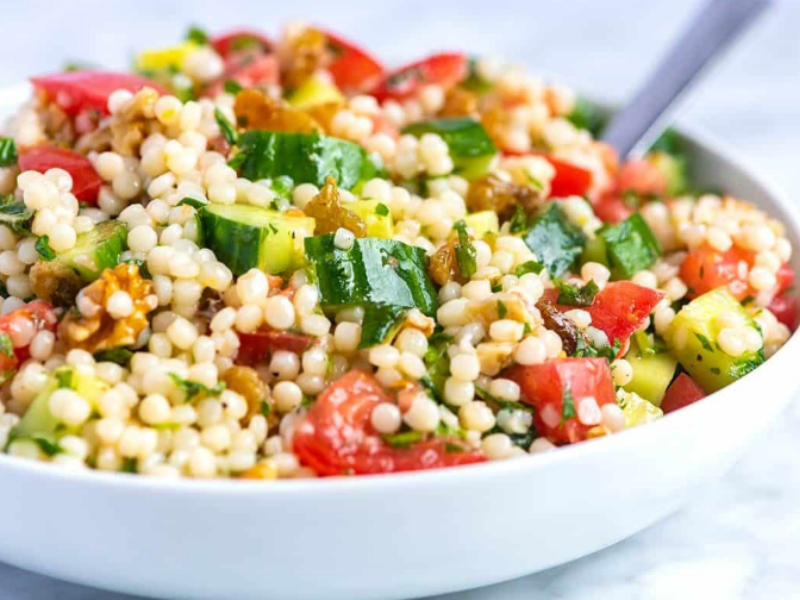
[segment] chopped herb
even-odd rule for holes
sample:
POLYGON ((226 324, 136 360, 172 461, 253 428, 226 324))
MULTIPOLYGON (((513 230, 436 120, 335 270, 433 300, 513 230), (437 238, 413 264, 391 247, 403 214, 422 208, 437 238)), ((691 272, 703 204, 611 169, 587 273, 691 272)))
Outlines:
POLYGON ((532 329, 529 323, 525 322, 524 324, 523 333, 523 337, 531 333, 532 329))
POLYGON ((48 262, 54 260, 57 256, 55 252, 49 244, 49 237, 46 235, 42 235, 44 236, 39 237, 35 245, 35 248, 39 256, 43 261, 48 262))
POLYGON ((714 348, 710 341, 706 336, 701 334, 697 332, 694 332, 695 335, 700 342, 702 346, 706 351, 710 352, 714 352, 714 348))
POLYGON ((576 102, 572 111, 566 118, 577 128, 587 130, 592 133, 593 137, 598 137, 605 125, 606 121, 605 115, 599 110, 584 100, 579 98, 576 102))
POLYGON ((466 451, 464 447, 451 441, 447 441, 444 448, 446 453, 457 453, 466 451))
POLYGON ((423 435, 421 432, 412 430, 393 434, 386 434, 382 436, 383 440, 389 444, 392 448, 408 448, 413 444, 423 440, 423 435))
POLYGON ((442 395, 445 382, 450 373, 449 368, 449 361, 447 355, 447 350, 448 344, 452 341, 452 337, 446 334, 442 331, 438 331, 431 336, 428 341, 428 349, 424 355, 423 360, 427 368, 426 374, 420 382, 434 400, 442 402, 442 395))
POLYGON ((0 353, 4 354, 8 357, 14 357, 14 347, 13 342, 11 338, 8 334, 4 332, 0 332, 0 353))
POLYGON ((199 45, 207 45, 209 41, 209 37, 207 33, 202 29, 197 26, 191 26, 186 35, 186 40, 193 42, 199 45))
POLYGON ((98 68, 96 64, 78 60, 72 60, 67 62, 63 64, 62 70, 66 72, 73 72, 89 70, 98 68))
POLYGON ((271 411, 271 407, 269 403, 265 400, 262 400, 260 407, 260 411, 261 415, 265 416, 265 417, 269 415, 271 411))
POLYGON ((126 473, 135 474, 138 469, 138 460, 135 458, 124 458, 122 464, 121 468, 121 472, 126 473))
POLYGON ((498 319, 503 319, 507 316, 508 310, 506 306, 502 301, 498 300, 497 305, 498 319))
POLYGON ((466 224, 463 220, 457 222, 454 226, 458 234, 458 242, 454 248, 455 253, 460 275, 465 279, 469 279, 477 270, 477 252, 468 235, 466 224))
POLYGON ((241 84, 234 80, 226 80, 223 85, 224 92, 232 95, 236 95, 244 89, 241 84))
POLYGON ((519 410, 530 413, 534 411, 533 407, 523 403, 501 399, 482 388, 476 386, 475 389, 476 394, 482 399, 488 403, 496 405, 498 409, 519 410))
POLYGON ((744 306, 751 304, 755 301, 755 297, 751 295, 749 295, 742 299, 741 304, 744 306))
POLYGON ((585 336, 580 336, 577 341, 576 348, 572 355, 575 357, 584 357, 595 358, 593 357, 606 358, 611 363, 619 353, 621 346, 621 341, 616 337, 611 345, 604 346, 599 348, 586 341, 585 336))
POLYGON ((148 279, 152 279, 151 273, 150 273, 145 259, 132 257, 128 259, 123 261, 126 264, 135 264, 137 267, 142 278, 148 279))
POLYGON ((34 434, 29 438, 39 447, 41 451, 49 457, 51 457, 64 452, 63 448, 55 441, 54 441, 47 436, 40 434, 34 434))
POLYGON ((214 113, 215 119, 219 126, 223 136, 226 142, 231 145, 237 145, 239 137, 235 127, 225 116, 219 108, 215 108, 214 113))
POLYGON ((523 208, 518 205, 513 216, 509 222, 509 231, 512 233, 519 233, 524 232, 527 228, 527 216, 523 208))
POLYGON ((528 181, 536 190, 540 191, 544 189, 542 182, 537 178, 533 176, 529 171, 526 174, 528 181))
POLYGON ((378 215, 383 216, 387 216, 389 215, 389 211, 388 207, 384 204, 382 203, 378 203, 375 209, 375 213, 378 215))
POLYGON ((529 273, 539 274, 544 268, 543 264, 535 260, 531 260, 518 266, 515 270, 514 274, 518 277, 521 277, 526 274, 529 273))
POLYGON ((305 394, 303 394, 302 399, 300 405, 300 407, 304 409, 308 408, 313 404, 316 399, 312 397, 305 394))
POLYGON ((62 369, 55 372, 58 388, 60 389, 73 389, 73 371, 70 369, 62 369))
POLYGON ((571 223, 564 212, 557 203, 550 202, 542 214, 535 219, 532 225, 524 235, 523 240, 553 277, 561 277, 566 271, 570 269, 581 254, 586 243, 586 237, 578 227, 571 223))
POLYGON ((558 304, 570 306, 586 307, 591 306, 595 297, 599 291, 597 284, 592 280, 581 287, 569 283, 559 279, 555 279, 554 282, 559 292, 557 300, 558 304))
POLYGON ((133 351, 125 347, 117 347, 111 349, 103 350, 96 352, 93 356, 96 362, 110 362, 122 366, 127 366, 132 358, 133 351))
POLYGON ((501 292, 503 288, 501 282, 497 282, 492 284, 491 289, 492 293, 496 293, 501 292))
POLYGON ((212 388, 210 388, 203 384, 185 379, 174 373, 169 373, 170 377, 172 378, 176 385, 184 394, 184 402, 190 402, 199 395, 206 397, 212 397, 217 396, 225 390, 226 386, 224 382, 220 382, 212 388))
POLYGON ((15 141, 12 137, 2 137, 0 140, 0 167, 7 167, 16 165, 18 158, 18 153, 15 141))
POLYGON ((23 200, 16 200, 13 194, 9 194, 4 197, 0 197, 0 224, 8 226, 13 231, 18 234, 30 234, 30 227, 34 216, 33 211, 27 208, 23 200))
POLYGON ((576 417, 575 405, 574 404, 574 399, 570 390, 567 386, 563 391, 562 404, 563 402, 562 415, 562 423, 564 423, 567 419, 576 417))

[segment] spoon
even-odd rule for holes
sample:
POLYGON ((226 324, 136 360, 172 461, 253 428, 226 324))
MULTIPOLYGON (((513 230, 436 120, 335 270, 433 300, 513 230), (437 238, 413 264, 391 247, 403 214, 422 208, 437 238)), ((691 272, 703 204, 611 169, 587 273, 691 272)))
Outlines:
POLYGON ((711 0, 699 12, 629 103, 617 112, 602 135, 602 139, 617 149, 621 158, 643 156, 667 125, 679 97, 697 78, 702 69, 718 56, 759 17, 774 0, 711 0))

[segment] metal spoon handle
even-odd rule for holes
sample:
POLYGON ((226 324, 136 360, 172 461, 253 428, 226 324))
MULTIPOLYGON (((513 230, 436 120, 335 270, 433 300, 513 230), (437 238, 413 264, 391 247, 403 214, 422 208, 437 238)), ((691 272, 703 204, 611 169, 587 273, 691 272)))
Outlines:
POLYGON ((616 148, 621 157, 643 155, 662 131, 676 100, 710 61, 717 56, 752 23, 774 0, 711 0, 697 14, 686 31, 676 42, 643 86, 623 109, 617 113, 603 134, 602 139, 616 148))

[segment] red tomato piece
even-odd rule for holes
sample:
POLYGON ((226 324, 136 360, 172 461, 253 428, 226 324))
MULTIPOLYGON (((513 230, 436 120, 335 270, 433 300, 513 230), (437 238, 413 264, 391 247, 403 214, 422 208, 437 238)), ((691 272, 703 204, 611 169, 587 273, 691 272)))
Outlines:
POLYGON ((332 58, 327 67, 339 89, 349 92, 357 92, 369 89, 383 76, 384 69, 381 63, 361 48, 330 32, 323 31, 328 41, 328 45, 332 58))
POLYGON ((600 423, 602 415, 600 409, 603 405, 616 402, 610 367, 608 361, 602 358, 565 358, 549 360, 543 364, 527 366, 517 365, 506 372, 505 376, 520 384, 522 401, 535 406, 534 422, 538 431, 554 443, 573 443, 586 439, 588 430, 600 423), (572 404, 565 407, 565 399, 572 404), (584 401, 594 399, 584 405, 584 401))
POLYGON ((7 370, 14 369, 30 357, 29 348, 30 342, 35 334, 43 330, 54 332, 58 321, 54 309, 50 303, 42 300, 36 300, 28 303, 18 309, 0 317, 0 331, 8 335, 14 345, 14 357, 9 357, 0 351, 0 373, 7 370))
POLYGON ((618 281, 607 284, 605 288, 595 296, 594 303, 585 309, 592 315, 592 326, 603 331, 612 344, 616 338, 624 345, 635 331, 639 329, 657 304, 665 295, 661 292, 635 284, 629 281, 618 281))
POLYGON ((616 187, 619 193, 632 192, 641 196, 654 195, 662 196, 666 194, 667 180, 663 173, 655 166, 646 160, 642 159, 632 159, 622 164, 617 174, 616 181, 616 187))
POLYGON ((551 184, 551 189, 550 196, 557 198, 572 196, 586 196, 592 183, 592 174, 589 170, 564 160, 547 155, 543 155, 547 160, 555 168, 555 174, 551 184))
POLYGON ((19 166, 22 171, 31 170, 44 173, 49 169, 58 168, 65 170, 71 175, 73 181, 72 192, 78 200, 92 204, 96 204, 99 191, 102 185, 102 180, 87 157, 73 150, 54 146, 38 146, 23 151, 19 158, 19 166))
POLYGON ((388 74, 384 78, 371 93, 381 102, 390 99, 402 100, 416 94, 423 85, 434 84, 446 88, 453 86, 466 78, 468 73, 468 59, 464 53, 441 53, 432 55, 420 61, 407 65, 388 74))
POLYGON ((796 296, 786 294, 782 294, 774 297, 768 308, 773 313, 777 320, 785 325, 792 331, 796 330, 798 325, 798 317, 800 317, 800 307, 796 296))
POLYGON ((741 269, 740 264, 751 265, 753 258, 752 253, 740 249, 734 246, 723 253, 708 246, 701 246, 691 251, 686 257, 681 265, 680 276, 689 288, 688 298, 693 298, 720 287, 727 286, 733 295, 740 301, 751 294, 751 290, 741 272, 747 270, 741 269))
POLYGON ((64 72, 49 75, 30 78, 37 90, 46 92, 67 114, 74 115, 86 109, 92 109, 104 114, 108 113, 107 104, 108 98, 114 91, 123 89, 134 93, 145 87, 152 88, 161 94, 166 93, 162 87, 150 80, 138 75, 127 73, 120 73, 92 70, 64 72))
POLYGON ((665 414, 670 413, 700 400, 706 396, 703 390, 690 376, 685 373, 681 373, 671 384, 667 390, 663 399, 660 407, 665 414))
POLYGON ((482 452, 473 450, 453 451, 448 445, 453 443, 443 439, 430 440, 416 443, 407 448, 394 448, 388 445, 371 426, 371 415, 374 408, 381 403, 393 401, 371 375, 355 370, 349 372, 329 386, 316 400, 295 431, 293 448, 303 464, 310 466, 322 476, 374 474, 448 467, 486 461, 482 452))
POLYGON ((612 191, 603 195, 595 202, 593 207, 596 216, 604 222, 615 224, 623 221, 632 215, 634 211, 625 201, 621 196, 614 191, 612 191))
POLYGON ((203 92, 205 96, 213 97, 222 92, 225 82, 231 80, 246 88, 266 84, 275 84, 279 82, 279 65, 277 57, 271 54, 263 54, 257 50, 232 53, 225 59, 225 68, 223 75, 207 86, 203 92))
POLYGON ((240 345, 237 361, 246 364, 255 364, 264 360, 268 354, 279 350, 283 350, 299 354, 306 350, 313 342, 313 338, 295 333, 283 331, 259 330, 251 333, 239 333, 240 345))
POLYGON ((776 274, 777 284, 777 290, 776 294, 779 294, 791 287, 794 282, 795 276, 794 269, 787 263, 783 263, 776 274))
POLYGON ((271 51, 273 44, 263 33, 252 29, 242 28, 225 32, 211 38, 210 43, 218 54, 225 58, 231 53, 254 48, 258 48, 262 51, 267 52, 271 51))

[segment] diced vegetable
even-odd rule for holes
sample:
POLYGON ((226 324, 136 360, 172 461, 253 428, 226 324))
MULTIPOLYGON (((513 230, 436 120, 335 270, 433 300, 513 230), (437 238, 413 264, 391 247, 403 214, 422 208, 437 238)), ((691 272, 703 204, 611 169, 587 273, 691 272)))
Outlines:
POLYGON ((351 93, 362 92, 369 89, 377 83, 385 72, 380 62, 358 46, 328 31, 322 31, 326 37, 328 50, 332 57, 326 68, 339 88, 351 93))
POLYGON ((675 156, 660 152, 649 154, 647 160, 653 166, 663 175, 665 182, 665 192, 667 196, 672 197, 679 196, 687 191, 688 185, 687 164, 685 158, 681 156, 675 156))
POLYGON ((683 368, 708 392, 716 391, 728 385, 756 368, 764 362, 763 348, 753 353, 747 351, 736 357, 731 356, 722 350, 717 342, 717 337, 722 328, 750 328, 759 333, 756 324, 727 288, 718 288, 695 299, 681 309, 671 324, 664 337, 683 368))
POLYGON ((185 59, 198 48, 198 44, 191 41, 187 41, 180 44, 163 48, 144 50, 137 55, 135 62, 135 70, 140 71, 182 70, 185 59))
POLYGON ((658 407, 634 393, 621 390, 619 396, 619 405, 622 410, 625 417, 625 424, 626 428, 633 427, 649 423, 663 417, 663 411, 658 407))
POLYGON ((491 233, 495 234, 499 232, 499 219, 497 213, 492 210, 487 210, 474 213, 467 215, 464 219, 467 226, 472 229, 474 234, 477 239, 482 239, 487 233, 491 233))
POLYGON ((637 212, 618 225, 604 227, 598 233, 598 237, 604 242, 606 259, 598 261, 608 265, 612 272, 612 277, 616 279, 629 279, 638 272, 651 266, 661 254, 660 245, 646 222, 637 212))
POLYGON ((329 385, 320 395, 298 425, 293 438, 293 449, 303 463, 312 467, 322 476, 373 474, 449 467, 486 461, 482 451, 471 450, 456 438, 433 438, 421 441, 411 441, 394 447, 383 439, 373 428, 370 420, 373 409, 379 404, 393 402, 392 398, 381 388, 372 376, 359 371, 351 371, 329 385))
POLYGON ((631 194, 641 197, 662 196, 667 192, 667 179, 663 172, 649 161, 644 159, 631 159, 622 164, 616 177, 616 190, 620 195, 631 194))
POLYGON ((572 443, 586 439, 589 428, 602 422, 600 409, 603 405, 616 402, 611 372, 608 361, 602 358, 567 358, 549 360, 542 364, 527 366, 518 365, 507 371, 505 376, 521 385, 521 400, 535 407, 534 421, 537 431, 555 443, 559 442, 572 443))
POLYGON ((37 89, 45 92, 66 112, 72 116, 86 109, 92 109, 104 114, 108 113, 107 105, 110 94, 117 90, 123 89, 134 93, 145 87, 149 87, 162 94, 166 92, 159 85, 150 80, 135 74, 110 72, 94 70, 85 70, 81 71, 61 72, 55 74, 31 78, 32 82, 37 89))
POLYGON ((239 165, 242 177, 255 181, 261 179, 289 176, 297 183, 312 183, 320 187, 325 184, 326 177, 333 177, 338 186, 347 189, 354 187, 361 180, 368 180, 376 175, 377 169, 361 146, 349 141, 312 133, 307 134, 261 131, 248 131, 240 136, 240 153, 233 160, 239 165))
POLYGON ((287 98, 288 103, 297 109, 305 109, 310 107, 328 103, 341 103, 345 98, 336 86, 317 77, 310 77, 302 84, 297 88, 291 92, 287 98))
POLYGON ((680 276, 689 288, 687 295, 690 299, 721 287, 725 286, 737 300, 741 300, 751 294, 750 287, 740 268, 740 264, 744 263, 747 267, 753 260, 752 253, 733 246, 725 252, 721 252, 705 245, 693 249, 689 252, 681 265, 680 276))
POLYGON ((0 195, 0 224, 5 225, 17 234, 30 234, 30 229, 34 216, 34 212, 26 207, 24 200, 16 200, 12 194, 4 197, 0 195))
POLYGON ((391 99, 401 100, 414 95, 425 85, 433 84, 445 88, 455 85, 465 79, 468 73, 468 58, 462 53, 442 53, 430 56, 420 61, 402 67, 388 74, 371 93, 381 102, 391 99))
POLYGON ((43 173, 52 168, 59 168, 68 172, 73 179, 71 192, 80 201, 96 205, 98 193, 103 182, 87 157, 73 150, 54 146, 38 146, 24 151, 19 158, 19 166, 22 171, 32 170, 43 173))
POLYGON ((0 167, 9 167, 17 164, 18 156, 18 152, 14 138, 8 137, 0 137, 0 167))
POLYGON ((681 373, 667 390, 662 402, 661 407, 665 414, 668 414, 703 399, 706 395, 698 384, 687 374, 681 373))
POLYGON ((286 351, 300 354, 308 348, 314 341, 313 337, 287 331, 258 330, 250 333, 239 333, 240 346, 236 361, 245 364, 258 364, 269 356, 274 351, 286 351))
POLYGON ((798 306, 798 297, 785 293, 774 297, 768 308, 773 313, 777 320, 785 325, 792 331, 796 330, 798 325, 798 319, 800 316, 800 306, 798 306))
POLYGON ((548 270, 553 277, 559 277, 572 267, 578 257, 582 253, 586 238, 582 231, 569 221, 561 208, 555 203, 551 203, 539 217, 535 219, 531 227, 523 236, 524 241, 535 254, 538 259, 548 270))
POLYGON ((199 210, 199 218, 205 245, 214 251, 217 258, 232 270, 236 275, 240 275, 252 268, 257 268, 272 274, 278 274, 302 262, 302 239, 314 233, 314 220, 299 213, 283 213, 249 205, 238 204, 230 205, 210 204, 199 210))
POLYGON ((394 234, 394 222, 387 206, 375 200, 361 200, 344 205, 346 209, 358 215, 365 224, 367 229, 367 236, 376 238, 391 239, 394 234))
POLYGON ((567 118, 576 128, 588 130, 594 138, 598 138, 607 121, 605 114, 587 101, 579 98, 576 102, 572 112, 568 116, 567 118))
POLYGON ((211 38, 210 42, 216 52, 226 59, 230 53, 255 49, 265 51, 269 51, 272 46, 271 41, 262 33, 258 31, 250 29, 236 29, 218 35, 211 38))
POLYGON ((77 238, 75 246, 70 250, 57 256, 54 262, 65 265, 73 269, 82 277, 85 282, 91 282, 98 278, 104 269, 115 267, 119 262, 121 254, 127 247, 127 226, 125 222, 117 220, 111 220, 96 224, 90 231, 80 234, 77 238))
POLYGON ((471 118, 442 118, 434 120, 417 122, 406 126, 402 131, 419 137, 427 133, 433 133, 439 135, 448 145, 449 152, 454 164, 454 173, 469 180, 477 178, 486 174, 492 161, 497 153, 497 149, 481 123, 471 118))
POLYGON ((561 159, 548 155, 543 156, 555 168, 555 173, 554 177, 551 181, 551 189, 550 196, 556 198, 560 198, 572 196, 585 196, 588 192, 593 180, 591 171, 579 166, 561 159))
POLYGON ((635 284, 629 281, 620 281, 607 284, 603 290, 596 296, 593 304, 585 309, 589 312, 592 318, 592 326, 604 332, 612 344, 617 339, 623 346, 633 333, 640 328, 657 304, 663 297, 663 293, 658 291, 635 284))
POLYGON ((624 386, 627 391, 635 393, 656 406, 660 406, 665 393, 673 378, 677 367, 677 361, 670 353, 656 349, 648 353, 643 350, 634 342, 625 356, 626 360, 630 363, 633 370, 633 377, 629 383, 624 386))

